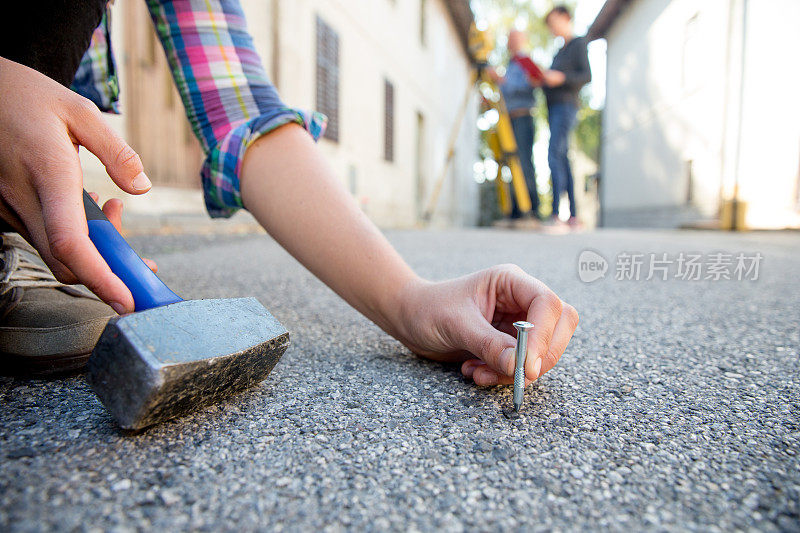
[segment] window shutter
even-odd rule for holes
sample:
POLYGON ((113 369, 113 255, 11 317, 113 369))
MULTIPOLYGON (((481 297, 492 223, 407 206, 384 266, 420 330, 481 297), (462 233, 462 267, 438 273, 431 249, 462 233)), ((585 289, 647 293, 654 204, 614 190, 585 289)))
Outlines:
POLYGON ((384 126, 384 138, 385 142, 384 151, 384 159, 390 162, 394 161, 394 86, 389 80, 385 80, 385 103, 384 126))
POLYGON ((332 28, 319 17, 317 17, 317 63, 316 109, 328 116, 328 124, 324 137, 335 142, 339 142, 339 36, 332 28))

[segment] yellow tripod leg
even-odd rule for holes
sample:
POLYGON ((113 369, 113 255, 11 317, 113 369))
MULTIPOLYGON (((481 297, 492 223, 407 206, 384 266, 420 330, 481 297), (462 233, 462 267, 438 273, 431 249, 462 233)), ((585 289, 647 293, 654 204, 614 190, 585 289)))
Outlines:
POLYGON ((532 204, 527 185, 524 178, 524 174, 518 157, 516 156, 509 159, 509 166, 511 170, 512 178, 512 185, 517 201, 518 208, 522 213, 526 213, 530 212, 532 208, 532 204))
POLYGON ((497 125, 497 132, 501 150, 504 152, 507 164, 511 170, 512 180, 512 184, 516 198, 519 210, 523 213, 527 213, 531 211, 532 205, 528 189, 517 152, 517 146, 512 127, 510 118, 503 109, 500 113, 497 125))
POLYGON ((509 188, 506 183, 502 180, 502 171, 500 167, 496 180, 496 186, 498 199, 501 212, 504 216, 508 216, 512 213, 512 208, 509 188))
POLYGON ((500 146, 499 138, 496 131, 491 131, 487 138, 487 144, 492 151, 495 160, 498 164, 498 169, 495 181, 498 201, 501 212, 504 216, 509 216, 512 210, 510 192, 506 184, 502 178, 502 170, 504 163, 504 156, 500 146))

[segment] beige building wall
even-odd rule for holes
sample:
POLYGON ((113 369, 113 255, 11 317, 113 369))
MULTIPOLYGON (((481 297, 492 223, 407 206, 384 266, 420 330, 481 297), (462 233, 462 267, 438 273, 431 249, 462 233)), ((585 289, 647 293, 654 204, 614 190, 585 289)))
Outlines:
MULTIPOLYGON (((728 121, 730 132, 728 162, 724 185, 727 197, 732 196, 733 182, 738 177, 740 198, 746 203, 746 221, 750 227, 777 228, 787 226, 800 227, 800 99, 797 94, 800 83, 800 69, 796 68, 795 52, 800 51, 800 2, 793 0, 747 0, 746 13, 741 12, 743 1, 738 0, 738 18, 746 17, 744 55, 738 62, 744 74, 735 79, 739 84, 730 83, 739 89, 741 100, 731 99, 742 104, 735 118, 728 121)), ((736 49, 741 54, 741 45, 736 49)))
MULTIPOLYGON (((443 1, 341 0, 276 0, 270 8, 267 1, 249 0, 243 3, 259 50, 268 65, 287 104, 314 109, 316 90, 316 16, 320 17, 338 33, 340 48, 340 93, 339 142, 321 140, 321 146, 338 175, 357 198, 368 215, 382 226, 410 226, 417 222, 419 212, 445 159, 447 140, 470 77, 470 67, 458 34, 443 1), (394 84, 395 157, 393 162, 384 161, 384 79, 394 84), (279 30, 278 39, 266 37, 253 21, 271 19, 277 5, 279 30), (418 113, 423 117, 422 150, 418 157, 418 113), (420 37, 421 6, 425 9, 424 45, 420 37)), ((436 213, 439 223, 472 224, 477 219, 478 189, 471 173, 477 153, 476 102, 470 108, 457 144, 455 165, 436 213)))
MULTIPOLYGON (((251 34, 264 65, 288 105, 314 110, 316 95, 316 18, 321 17, 339 35, 339 107, 339 142, 322 139, 320 145, 338 177, 350 189, 370 218, 383 227, 401 227, 414 225, 445 159, 446 143, 469 82, 470 67, 462 42, 443 0, 241 0, 251 34), (384 161, 384 79, 394 84, 394 162, 384 161), (424 20, 424 41, 420 34, 420 23, 424 20)), ((471 169, 477 154, 478 136, 476 126, 477 99, 469 106, 456 147, 456 158, 433 220, 438 224, 474 224, 478 214, 478 188, 471 169)), ((119 2, 114 6, 113 37, 121 70, 123 91, 133 85, 128 82, 132 53, 125 49, 124 31, 132 31, 119 2)), ((157 209, 164 209, 179 196, 177 209, 189 212, 203 210, 199 191, 180 192, 171 187, 156 186, 151 196, 162 198, 157 209)), ((121 132, 130 134, 140 116, 112 119, 121 132)), ((91 184, 103 184, 95 162, 88 156, 85 163, 91 184)), ((126 201, 132 210, 154 210, 138 199, 126 201)), ((156 129, 152 135, 165 135, 156 129)))
POLYGON ((800 49, 800 38, 795 29, 800 20, 800 3, 792 0, 710 0, 699 3, 692 0, 637 0, 627 5, 607 34, 608 48, 607 102, 604 113, 602 158, 603 206, 608 215, 624 211, 691 210, 695 217, 716 218, 722 202, 732 198, 735 180, 739 181, 739 198, 747 204, 747 224, 754 227, 778 227, 797 223, 798 161, 800 157, 800 111, 796 92, 799 71, 787 67, 775 48, 800 49))

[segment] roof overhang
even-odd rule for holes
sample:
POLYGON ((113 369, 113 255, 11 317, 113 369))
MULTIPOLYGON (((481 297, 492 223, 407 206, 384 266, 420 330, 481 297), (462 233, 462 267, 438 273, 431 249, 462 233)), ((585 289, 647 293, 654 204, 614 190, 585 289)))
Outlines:
POLYGON ((594 21, 589 28, 587 32, 587 39, 590 41, 606 37, 610 29, 624 8, 634 0, 607 0, 601 9, 594 21))
POLYGON ((474 20, 474 15, 469 5, 469 0, 443 0, 446 6, 457 31, 457 33, 467 57, 469 57, 469 36, 470 28, 474 20))

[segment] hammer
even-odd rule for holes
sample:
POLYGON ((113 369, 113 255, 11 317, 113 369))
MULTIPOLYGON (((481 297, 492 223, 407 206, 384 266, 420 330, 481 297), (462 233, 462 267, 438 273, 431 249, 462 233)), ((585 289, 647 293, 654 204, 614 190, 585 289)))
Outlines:
POLYGON ((254 298, 184 301, 166 286, 148 267, 108 220, 94 200, 84 190, 83 197, 90 239, 111 269, 131 291, 135 306, 135 313, 110 319, 90 357, 88 364, 88 381, 100 400, 123 429, 138 430, 210 405, 259 383, 269 374, 290 344, 289 332, 254 298))

